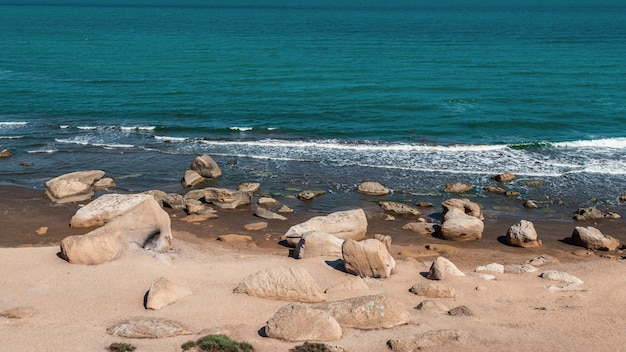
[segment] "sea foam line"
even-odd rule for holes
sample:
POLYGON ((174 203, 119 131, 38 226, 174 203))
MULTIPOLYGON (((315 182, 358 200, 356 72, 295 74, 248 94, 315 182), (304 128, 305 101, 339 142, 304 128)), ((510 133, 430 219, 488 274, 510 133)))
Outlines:
POLYGON ((553 146, 563 148, 595 148, 599 147, 606 148, 618 149, 622 149, 626 148, 626 140, 625 136, 620 138, 609 138, 590 140, 582 140, 565 142, 561 142, 553 143, 553 146))
POLYGON ((0 127, 5 127, 19 126, 23 126, 28 124, 28 122, 22 121, 0 121, 0 127))

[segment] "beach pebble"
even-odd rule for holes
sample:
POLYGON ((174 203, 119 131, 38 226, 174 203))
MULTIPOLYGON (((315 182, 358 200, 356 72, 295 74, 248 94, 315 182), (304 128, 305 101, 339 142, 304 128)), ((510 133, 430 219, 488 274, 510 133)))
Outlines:
POLYGON ((419 202, 415 204, 418 207, 431 208, 433 207, 433 203, 429 202, 419 202))
POLYGON ((421 236, 429 236, 436 232, 435 225, 437 225, 433 223, 419 222, 412 222, 404 225, 402 228, 403 229, 409 230, 414 232, 421 236))
POLYGON ((526 200, 523 205, 525 208, 530 209, 537 209, 538 207, 538 206, 534 201, 530 200, 526 200))
POLYGON ((217 237, 217 240, 224 242, 252 242, 253 240, 252 236, 233 234, 228 234, 226 235, 222 235, 217 237))
POLYGON ((48 231, 48 227, 40 227, 40 228, 36 230, 36 234, 39 235, 45 235, 48 231))
POLYGON ((7 149, 5 149, 0 151, 0 158, 6 158, 11 157, 13 153, 9 150, 7 149))
POLYGON ((484 185, 483 190, 490 193, 501 194, 505 193, 506 191, 504 188, 496 186, 485 186, 484 185))
POLYGON ((252 231, 256 231, 260 230, 265 229, 268 227, 268 222, 255 222, 253 223, 245 224, 244 227, 245 230, 252 231))
POLYGON ((573 284, 583 284, 583 281, 576 277, 567 273, 553 270, 549 270, 542 272, 540 275, 541 278, 568 283, 573 284))
POLYGON ((291 213, 295 211, 289 207, 285 205, 278 209, 279 214, 280 213, 291 213))
POLYGON ((536 272, 538 269, 535 267, 529 264, 515 264, 511 265, 508 265, 504 267, 504 271, 507 273, 513 273, 517 274, 524 273, 536 272))
POLYGON ((520 196, 520 192, 514 191, 509 191, 505 192, 505 194, 507 197, 515 197, 520 196))
POLYGON ((468 275, 473 276, 480 279, 489 281, 496 280, 496 278, 495 276, 491 274, 487 274, 476 272, 469 272, 468 275))
POLYGON ((450 254, 454 254, 458 253, 458 248, 456 247, 444 244, 427 244, 425 247, 427 250, 437 252, 442 252, 450 254))

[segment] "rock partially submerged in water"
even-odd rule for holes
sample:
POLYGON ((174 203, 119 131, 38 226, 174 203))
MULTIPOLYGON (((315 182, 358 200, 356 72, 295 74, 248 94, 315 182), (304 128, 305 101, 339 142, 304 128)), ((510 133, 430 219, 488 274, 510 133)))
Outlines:
POLYGON ((516 177, 514 174, 510 173, 501 173, 503 174, 499 174, 492 177, 495 181, 503 183, 513 181, 516 177))
POLYGON ((447 183, 444 189, 444 192, 451 193, 462 193, 467 192, 473 189, 473 186, 469 184, 460 182, 455 182, 457 183, 447 183))
POLYGON ((221 176, 222 172, 217 163, 207 154, 205 154, 196 157, 192 162, 189 169, 195 171, 201 176, 207 178, 217 178, 221 176))
POLYGON ((357 191, 367 195, 378 196, 386 195, 392 192, 390 189, 377 182, 366 181, 359 184, 357 191))
POLYGON ((574 216, 574 219, 581 221, 590 220, 595 220, 604 218, 604 216, 601 211, 594 207, 587 207, 585 208, 579 208, 574 216))
POLYGON ((421 211, 415 207, 405 204, 399 202, 391 201, 382 201, 378 203, 384 211, 389 211, 397 214, 404 215, 412 215, 419 216, 421 213, 421 211))

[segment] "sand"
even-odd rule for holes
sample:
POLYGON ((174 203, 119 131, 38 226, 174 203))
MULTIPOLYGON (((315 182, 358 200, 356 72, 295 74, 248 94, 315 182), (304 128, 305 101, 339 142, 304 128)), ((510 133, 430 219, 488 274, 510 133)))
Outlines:
MULTIPOLYGON (((1 222, 0 238, 20 236, 20 240, 0 249, 0 312, 20 307, 27 307, 33 315, 19 319, 0 317, 0 351, 101 351, 114 342, 127 342, 137 347, 137 351, 180 351, 183 343, 210 333, 224 333, 237 340, 250 342, 257 351, 286 351, 303 343, 283 341, 262 336, 261 330, 272 315, 289 302, 253 297, 232 291, 243 278, 260 270, 280 266, 299 266, 307 269, 322 289, 343 282, 350 275, 329 265, 335 258, 319 257, 299 260, 289 257, 290 250, 280 244, 280 235, 290 224, 311 217, 306 214, 292 214, 288 222, 271 222, 268 229, 252 233, 255 243, 223 243, 215 239, 218 235, 228 233, 251 234, 243 229, 243 224, 259 220, 247 210, 220 213, 220 218, 197 224, 179 222, 182 214, 172 211, 174 241, 172 251, 159 255, 139 249, 130 251, 113 262, 91 266, 70 264, 58 257, 58 240, 75 231, 66 225, 78 205, 51 205, 35 191, 0 187, 4 192, 0 202, 1 222), (153 339, 129 339, 108 335, 105 329, 121 320, 133 317, 158 317, 176 320, 187 326, 192 335, 153 339), (164 277, 191 290, 193 294, 157 311, 145 310, 143 300, 152 280, 164 277), (34 234, 41 225, 50 227, 45 235, 34 234)), ((603 252, 589 253, 562 240, 571 232, 571 222, 542 224, 539 228, 558 233, 541 248, 525 249, 508 247, 496 240, 505 224, 488 226, 487 237, 472 243, 447 242, 431 237, 407 239, 407 233, 398 230, 407 219, 400 219, 390 225, 369 212, 372 223, 368 236, 382 232, 401 239, 391 249, 397 260, 396 272, 388 279, 368 279, 369 289, 329 293, 329 301, 385 292, 405 305, 411 316, 412 323, 390 329, 368 330, 344 329, 342 338, 326 344, 343 347, 347 351, 388 351, 387 340, 440 329, 453 329, 463 332, 459 340, 424 349, 430 351, 618 351, 626 346, 626 262, 621 251, 610 252, 614 259, 602 257, 603 252), (445 243, 459 248, 458 254, 445 256, 465 272, 473 271, 476 266, 497 262, 505 265, 521 263, 546 253, 558 260, 538 267, 539 272, 494 274, 497 280, 487 281, 472 276, 447 278, 440 282, 456 289, 456 298, 437 299, 449 308, 465 305, 473 312, 474 316, 451 316, 443 312, 427 312, 414 308, 425 299, 408 291, 416 283, 430 281, 423 277, 435 255, 414 258, 395 254, 403 250, 422 251, 425 243, 445 243), (543 270, 563 271, 580 278, 585 283, 575 291, 549 292, 546 287, 560 283, 538 277, 543 270)), ((615 223, 603 225, 618 232, 615 223)))

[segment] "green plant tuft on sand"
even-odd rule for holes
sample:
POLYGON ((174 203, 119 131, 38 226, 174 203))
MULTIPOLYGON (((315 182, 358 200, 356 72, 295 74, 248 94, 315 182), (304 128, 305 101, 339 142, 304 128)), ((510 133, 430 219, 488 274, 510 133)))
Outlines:
POLYGON ((130 344, 124 343, 112 343, 108 348, 109 351, 116 352, 126 352, 135 351, 136 347, 130 344))
POLYGON ((305 342, 303 345, 297 346, 291 349, 290 348, 290 352, 326 352, 330 351, 330 350, 327 345, 320 343, 313 343, 305 342))
POLYGON ((208 335, 201 338, 196 341, 189 341, 181 346, 184 352, 193 348, 199 351, 216 352, 251 352, 255 350, 251 345, 245 342, 237 342, 232 340, 227 336, 219 334, 217 335, 208 335))

